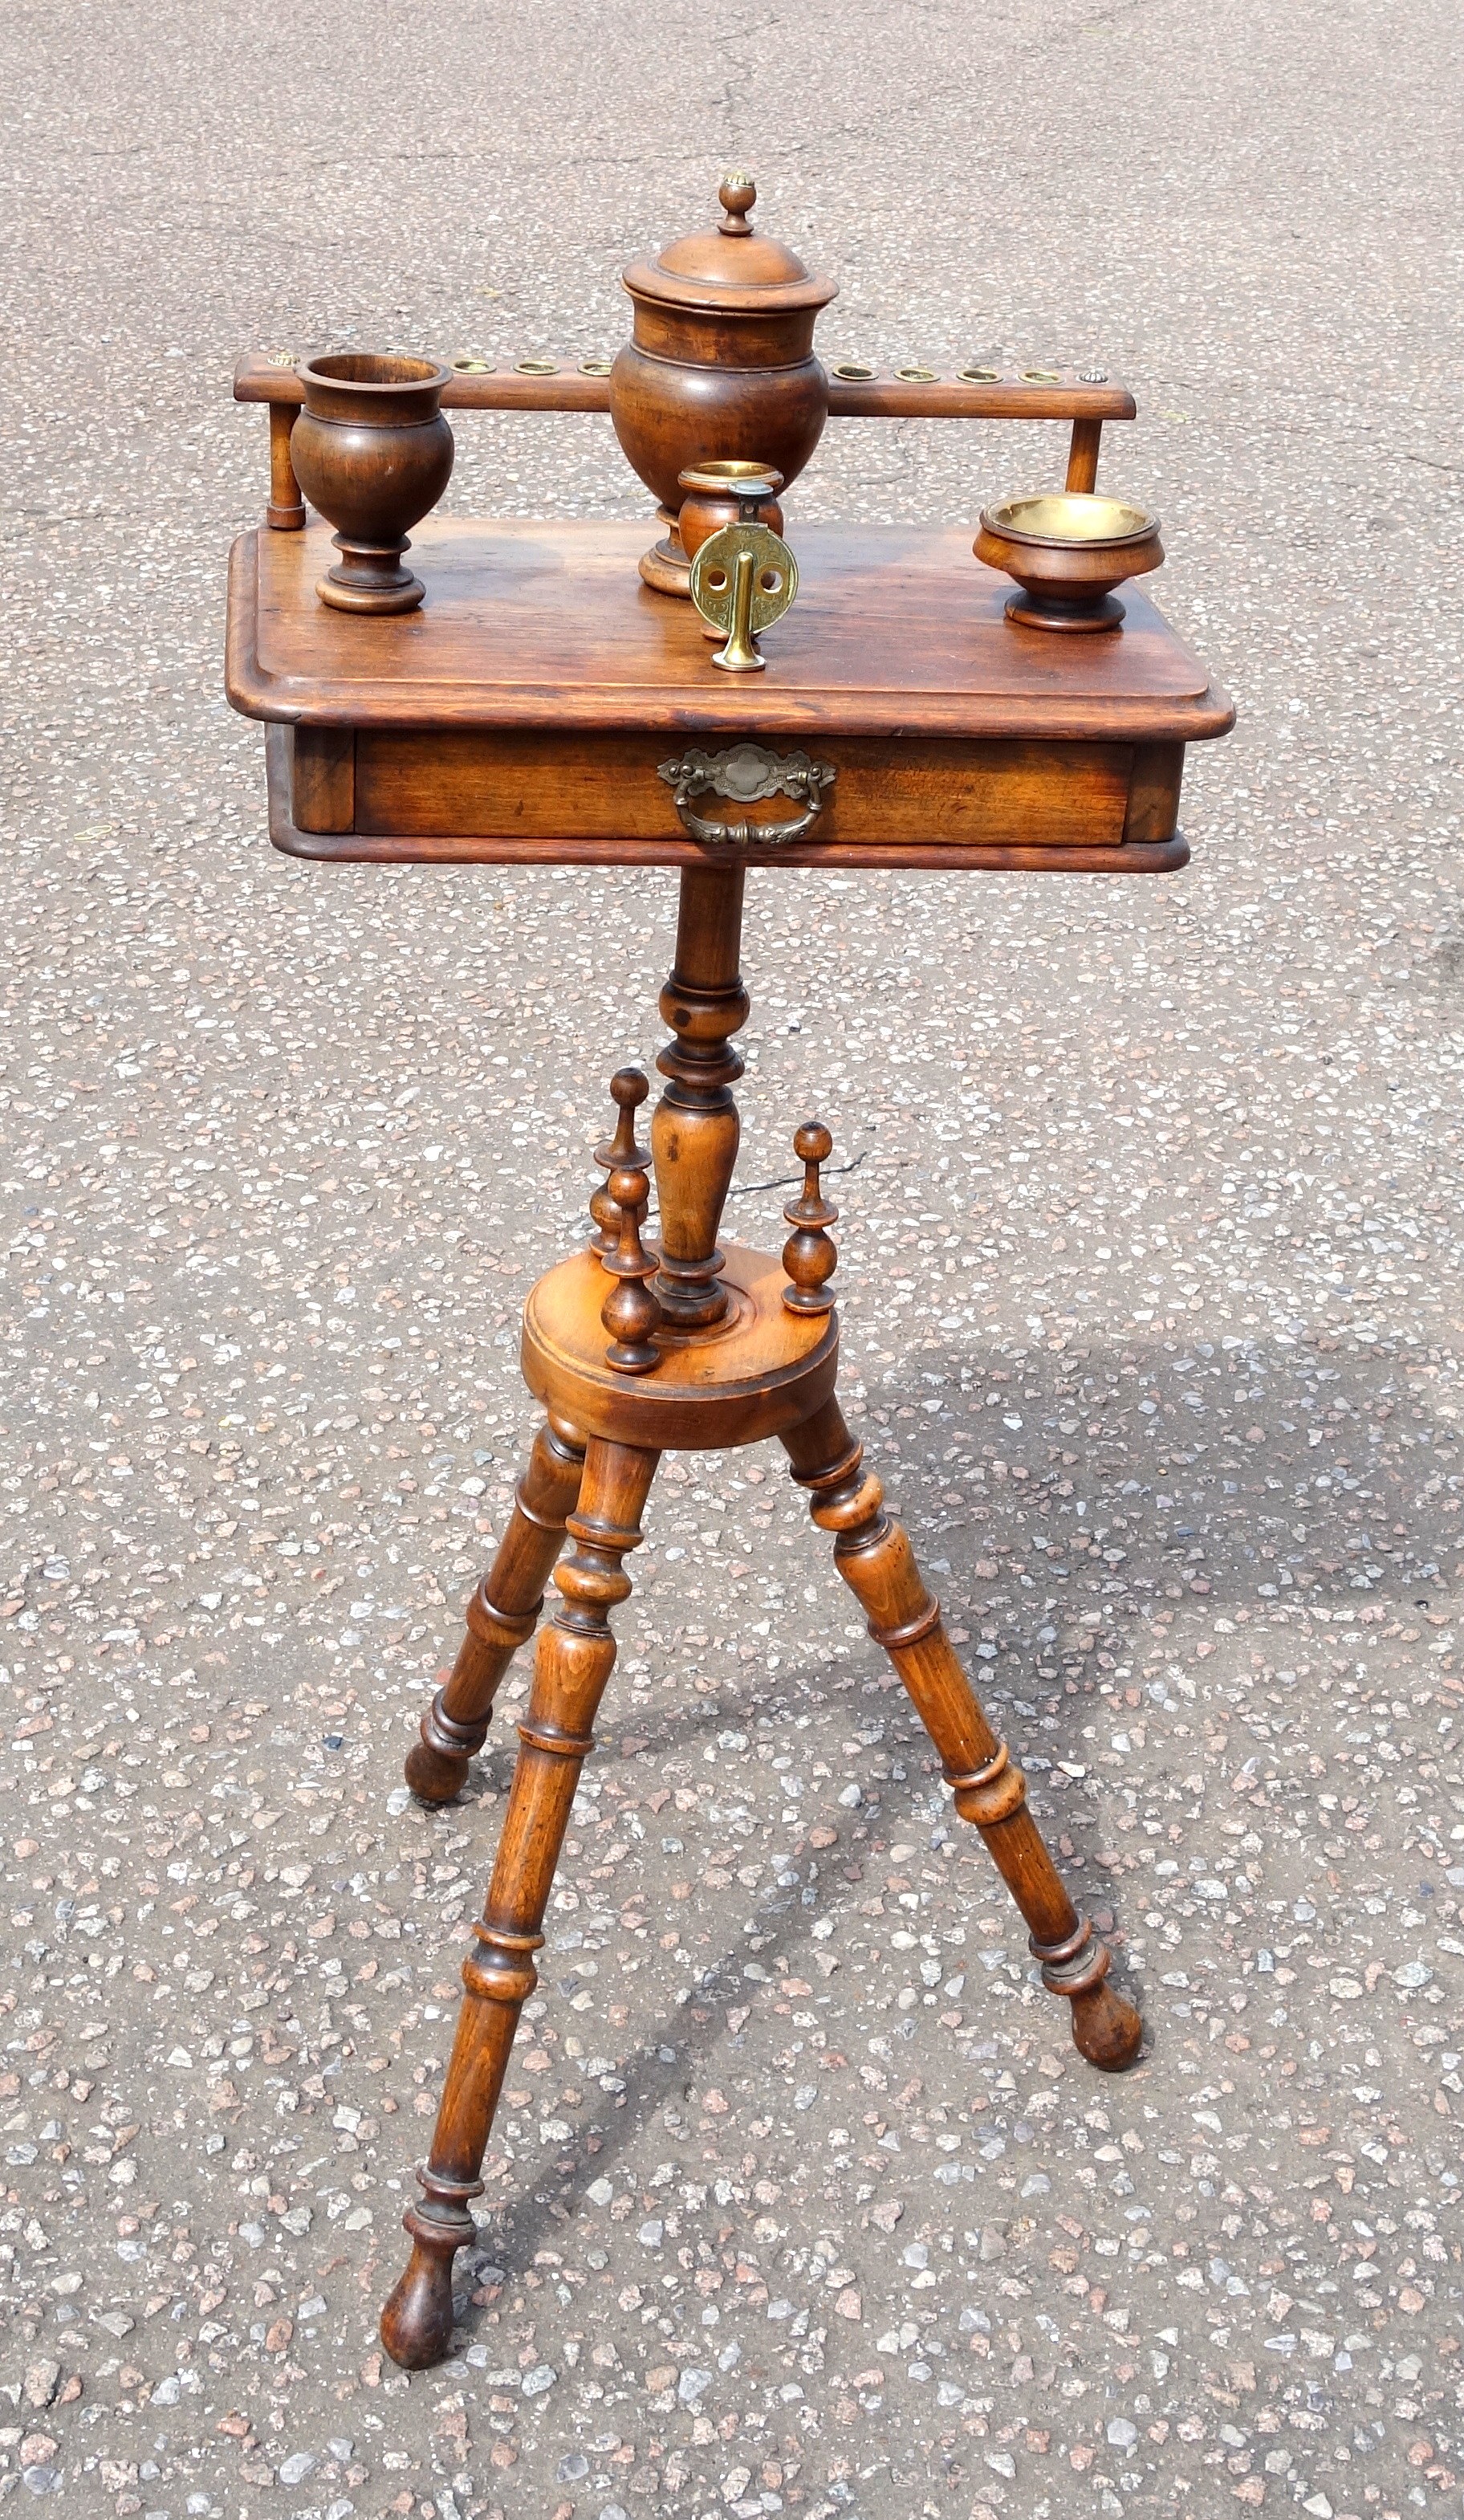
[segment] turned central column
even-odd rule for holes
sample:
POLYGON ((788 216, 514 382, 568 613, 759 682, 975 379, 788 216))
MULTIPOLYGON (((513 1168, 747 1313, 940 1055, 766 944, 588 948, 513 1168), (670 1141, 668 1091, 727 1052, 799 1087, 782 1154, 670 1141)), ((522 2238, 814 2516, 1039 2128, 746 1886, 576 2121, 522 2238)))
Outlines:
POLYGON ((729 1301, 719 1280, 724 1261, 716 1238, 738 1151, 739 1122, 732 1088, 744 1066, 730 1038, 746 1022, 750 1004, 738 968, 745 869, 739 865, 688 868, 682 875, 675 963, 658 1006, 675 1036, 659 1056, 656 1067, 669 1080, 652 1118, 651 1143, 659 1205, 660 1267, 653 1285, 667 1322, 688 1327, 721 1320, 729 1301))

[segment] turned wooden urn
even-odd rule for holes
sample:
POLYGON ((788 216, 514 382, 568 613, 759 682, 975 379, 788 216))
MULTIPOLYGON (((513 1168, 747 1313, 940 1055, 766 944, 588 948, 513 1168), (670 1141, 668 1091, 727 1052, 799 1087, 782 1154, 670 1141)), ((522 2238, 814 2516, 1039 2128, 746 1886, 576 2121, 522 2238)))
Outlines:
POLYGON ((834 283, 812 275, 793 251, 754 232, 749 216, 757 191, 749 176, 726 176, 718 196, 724 214, 715 228, 679 239, 650 259, 630 263, 621 277, 634 305, 633 337, 615 359, 610 382, 611 420, 627 460, 660 503, 668 534, 640 562, 643 578, 662 592, 687 595, 690 570, 676 525, 683 495, 678 476, 693 468, 736 458, 775 470, 789 483, 803 471, 821 434, 827 413, 828 378, 812 345, 816 317, 837 292, 834 283))
POLYGON ((352 352, 320 357, 299 369, 305 403, 289 440, 292 468, 303 493, 337 530, 333 539, 341 558, 317 584, 317 595, 332 608, 369 614, 391 614, 413 609, 423 601, 424 585, 402 563, 411 528, 437 503, 452 473, 456 448, 450 425, 438 407, 451 371, 429 360, 388 354, 352 352))

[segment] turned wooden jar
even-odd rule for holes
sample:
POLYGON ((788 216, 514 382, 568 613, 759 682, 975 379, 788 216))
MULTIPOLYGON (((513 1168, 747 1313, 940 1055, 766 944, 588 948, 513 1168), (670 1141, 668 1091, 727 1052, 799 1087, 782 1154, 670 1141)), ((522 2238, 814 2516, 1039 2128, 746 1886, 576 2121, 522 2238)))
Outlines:
POLYGON ((719 191, 724 216, 715 228, 681 239, 650 259, 631 263, 621 277, 634 304, 633 338, 615 359, 610 382, 611 422, 630 464, 659 501, 668 535, 640 562, 643 578, 662 592, 688 595, 689 570, 677 528, 683 472, 717 460, 745 459, 776 470, 790 483, 802 472, 818 443, 827 415, 828 378, 812 345, 816 317, 837 292, 834 283, 813 276, 791 250, 754 233, 748 215, 756 201, 756 185, 744 175, 728 175, 719 191))
POLYGON ((391 354, 353 352, 320 357, 300 369, 305 401, 290 437, 291 463, 302 492, 337 530, 333 539, 341 558, 317 584, 317 594, 332 608, 370 614, 390 614, 412 609, 423 602, 423 584, 402 563, 411 528, 437 503, 453 471, 455 444, 450 425, 438 407, 451 371, 433 361, 391 354))

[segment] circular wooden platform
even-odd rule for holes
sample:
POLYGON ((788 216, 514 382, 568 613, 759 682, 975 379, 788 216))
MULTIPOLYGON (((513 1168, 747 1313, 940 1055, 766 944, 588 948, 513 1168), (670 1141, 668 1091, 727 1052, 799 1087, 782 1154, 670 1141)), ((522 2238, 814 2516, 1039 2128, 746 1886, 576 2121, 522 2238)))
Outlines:
POLYGON ((728 1244, 722 1282, 732 1298, 725 1321, 701 1329, 664 1328, 655 1335, 663 1362, 639 1379, 618 1372, 604 1361, 608 1338, 599 1315, 612 1283, 595 1252, 581 1252, 549 1272, 531 1290, 524 1311, 520 1363, 529 1389, 584 1434, 651 1450, 724 1450, 775 1436, 811 1417, 834 1389, 838 1344, 837 1313, 808 1318, 788 1313, 781 1302, 786 1277, 779 1259, 728 1244))

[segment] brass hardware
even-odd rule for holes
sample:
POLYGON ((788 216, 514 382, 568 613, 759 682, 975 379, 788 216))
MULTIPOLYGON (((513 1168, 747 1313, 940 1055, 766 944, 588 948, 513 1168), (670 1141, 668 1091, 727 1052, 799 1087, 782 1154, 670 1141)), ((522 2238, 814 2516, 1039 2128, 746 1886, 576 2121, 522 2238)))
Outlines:
POLYGON ((492 362, 473 356, 463 356, 453 360, 451 364, 455 373, 466 375, 493 374, 492 362))
POLYGON ((733 169, 724 174, 719 190, 719 202, 725 214, 718 224, 720 233, 727 236, 745 237, 752 233, 748 212, 755 206, 757 195, 756 181, 749 172, 733 169))
POLYGON ((736 499, 750 511, 739 521, 757 521, 753 510, 758 502, 773 499, 782 486, 782 475, 759 462, 745 459, 712 459, 681 472, 678 485, 685 491, 736 499))
POLYGON ((607 377, 612 373, 613 361, 599 356, 595 356, 582 360, 579 364, 578 373, 591 377, 607 377))
POLYGON ((828 372, 831 377, 842 382, 870 382, 877 376, 878 372, 874 367, 856 362, 842 362, 832 366, 828 372))
POLYGON ((965 366, 957 372, 961 381, 976 383, 996 383, 1001 381, 1001 371, 997 368, 974 366, 965 366))
POLYGON ((983 511, 974 552, 979 561, 1013 577, 1017 590, 1005 603, 1006 617, 1028 629, 1073 633, 1115 631, 1121 627, 1126 612, 1115 592, 1120 586, 1160 566, 1164 557, 1157 520, 1131 503, 1088 493, 1026 495, 998 502, 983 511))
POLYGON ((747 459, 719 459, 680 474, 680 486, 692 495, 734 496, 738 509, 738 521, 708 536, 697 548, 691 562, 689 590, 694 607, 710 629, 724 633, 726 644, 713 654, 711 663, 729 672, 763 671, 765 662, 756 645, 757 635, 780 618, 797 596, 798 574, 794 556, 778 534, 758 518, 759 505, 771 501, 782 484, 781 473, 747 459))
POLYGON ((298 363, 295 354, 281 351, 268 354, 268 364, 275 367, 287 369, 294 369, 298 363))
POLYGON ((1021 381, 1030 383, 1047 385, 1057 385, 1061 381, 1058 372, 1036 369, 1021 371, 1021 381))
POLYGON ((1096 543, 1107 545, 1143 539, 1154 531, 1154 521, 1145 512, 1127 502, 1093 495, 1065 492, 1020 496, 993 504, 985 513, 994 530, 1008 536, 1039 543, 1080 546, 1096 543))
POLYGON ((559 374, 559 369, 557 363, 541 359, 522 359, 514 364, 514 373, 526 376, 539 377, 551 377, 559 374))
MULTIPOLYGON (((745 542, 732 556, 732 620, 725 645, 713 654, 712 663, 727 671, 755 671, 764 669, 764 663, 752 634, 752 611, 756 556, 745 542)), ((714 590, 722 582, 719 569, 715 565, 702 582, 714 590)))
POLYGON ((897 369, 896 374, 902 382, 929 382, 938 381, 938 372, 922 366, 909 366, 897 369))
POLYGON ((675 790, 675 807, 689 836, 708 846, 789 846, 803 839, 813 829, 822 809, 824 790, 832 786, 837 775, 834 766, 817 763, 801 750, 781 758, 752 743, 742 742, 713 756, 693 747, 679 759, 659 764, 658 776, 675 790), (803 803, 804 811, 788 822, 773 824, 730 820, 721 822, 702 817, 692 809, 690 799, 710 792, 743 805, 781 793, 803 803))
POLYGON ((725 634, 726 645, 713 652, 711 663, 730 672, 763 671, 766 662, 755 644, 759 635, 783 616, 797 594, 798 576, 796 562, 786 543, 764 524, 743 521, 724 527, 699 547, 691 565, 690 592, 693 605, 707 625, 725 634))

